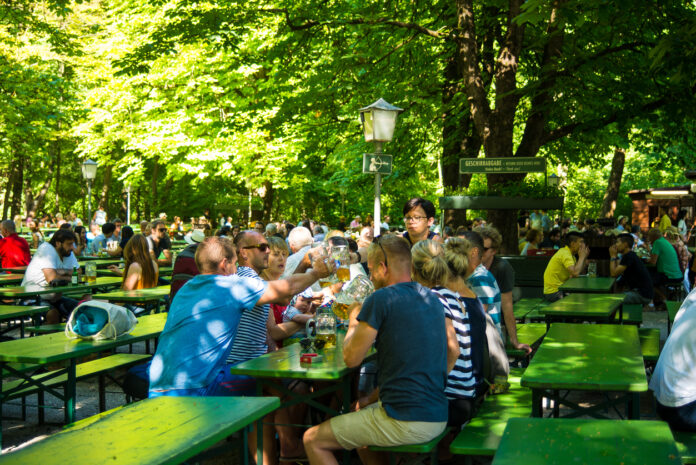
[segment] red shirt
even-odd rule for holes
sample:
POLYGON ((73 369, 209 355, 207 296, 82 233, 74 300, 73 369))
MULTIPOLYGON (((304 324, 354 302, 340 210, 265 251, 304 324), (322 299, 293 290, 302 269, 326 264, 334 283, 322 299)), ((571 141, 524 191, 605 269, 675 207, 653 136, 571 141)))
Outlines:
POLYGON ((29 265, 31 259, 30 248, 27 241, 16 233, 12 233, 12 234, 0 240, 0 258, 3 268, 25 266, 29 265))

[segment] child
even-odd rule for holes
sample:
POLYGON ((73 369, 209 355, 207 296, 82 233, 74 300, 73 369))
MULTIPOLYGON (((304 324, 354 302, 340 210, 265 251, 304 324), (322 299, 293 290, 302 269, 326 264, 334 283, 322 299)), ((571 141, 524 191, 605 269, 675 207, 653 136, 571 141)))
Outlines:
MULTIPOLYGON (((293 298, 283 313, 283 322, 292 321, 304 326, 309 320, 315 316, 314 293, 311 288, 307 289, 293 298)), ((307 337, 305 330, 301 329, 285 341, 284 345, 288 345, 297 342, 301 339, 307 337)))

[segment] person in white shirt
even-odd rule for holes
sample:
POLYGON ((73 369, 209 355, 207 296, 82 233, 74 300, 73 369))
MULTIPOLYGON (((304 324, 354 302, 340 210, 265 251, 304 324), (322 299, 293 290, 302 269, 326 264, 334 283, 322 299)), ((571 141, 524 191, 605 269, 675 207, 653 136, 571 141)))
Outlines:
POLYGON ((696 340, 693 335, 696 331, 696 289, 687 296, 675 317, 671 332, 665 343, 650 381, 649 387, 654 393, 657 404, 657 414, 668 423, 672 429, 684 431, 696 431, 696 340))
MULTIPOLYGON (((28 266, 21 284, 29 289, 46 288, 53 280, 65 280, 70 282, 74 267, 78 265, 73 253, 73 246, 76 240, 75 234, 71 230, 65 229, 60 229, 53 234, 51 241, 42 243, 37 250, 28 266)), ((58 294, 46 294, 40 298, 52 306, 46 315, 46 324, 55 324, 60 322, 61 317, 67 318, 79 302, 58 294)))

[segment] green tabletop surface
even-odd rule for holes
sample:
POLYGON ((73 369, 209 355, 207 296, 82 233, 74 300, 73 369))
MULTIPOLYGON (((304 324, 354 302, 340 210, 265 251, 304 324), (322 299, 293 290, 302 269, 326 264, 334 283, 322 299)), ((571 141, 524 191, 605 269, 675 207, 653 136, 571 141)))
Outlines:
POLYGON ((561 285, 559 290, 571 292, 592 292, 605 293, 610 292, 616 279, 612 277, 595 277, 581 276, 579 277, 571 278, 562 285, 561 285))
POLYGON ((524 298, 514 303, 513 308, 513 312, 516 319, 521 320, 525 318, 527 314, 537 308, 541 303, 543 299, 535 298, 524 298))
POLYGON ((257 377, 278 378, 293 378, 319 380, 339 380, 351 370, 344 363, 342 353, 342 346, 343 334, 339 333, 336 347, 319 351, 324 358, 322 362, 307 364, 300 364, 300 356, 302 349, 300 344, 292 344, 288 346, 236 365, 231 370, 231 374, 240 374, 257 377))
POLYGON ((581 317, 603 319, 608 319, 621 305, 624 298, 624 294, 600 294, 579 293, 569 295, 555 302, 545 305, 538 306, 536 310, 543 315, 550 317, 581 317))
POLYGON ((32 315, 37 313, 41 313, 49 310, 50 306, 34 306, 12 305, 0 305, 0 320, 6 320, 16 318, 21 318, 32 315))
POLYGON ((641 392, 645 392, 648 388, 637 328, 631 325, 595 324, 591 325, 581 324, 554 323, 522 377, 521 385, 532 388, 641 392))
POLYGON ((112 265, 118 265, 123 263, 122 259, 114 258, 98 258, 100 259, 88 260, 81 260, 78 262, 81 267, 84 267, 88 261, 90 261, 96 264, 97 268, 107 268, 112 265))
MULTIPOLYGON (((110 277, 119 276, 120 278, 120 275, 109 269, 97 269, 97 276, 112 276, 110 277)), ((159 276, 171 276, 173 267, 160 267, 158 270, 159 276)))
POLYGON ((122 278, 106 277, 97 278, 96 283, 92 284, 82 283, 84 284, 71 285, 60 287, 50 287, 40 288, 19 286, 13 287, 0 287, 0 297, 9 298, 25 298, 34 297, 45 294, 60 293, 72 293, 78 291, 88 291, 94 288, 103 287, 119 287, 122 278))
POLYGON ((0 268, 0 272, 7 272, 17 274, 23 274, 26 272, 27 266, 20 266, 18 267, 0 268))
POLYGON ((55 333, 4 342, 0 342, 0 362, 15 362, 37 364, 51 363, 80 357, 94 353, 109 350, 127 344, 153 338, 159 335, 163 330, 167 314, 163 313, 138 317, 138 323, 131 333, 112 340, 105 340, 95 341, 75 339, 70 339, 63 333, 55 333))
POLYGON ((510 418, 493 461, 493 465, 566 465, 570 464, 609 465, 681 464, 679 454, 670 430, 666 422, 638 420, 602 420, 535 418, 510 418))
POLYGON ((93 295, 93 298, 106 300, 110 302, 150 302, 159 300, 169 295, 171 286, 167 285, 153 288, 126 291, 121 290, 93 295))
POLYGON ((138 464, 177 464, 185 461, 275 410, 280 405, 277 397, 159 397, 134 403, 112 412, 101 419, 82 428, 66 430, 1 458, 9 463, 33 463, 47 465, 114 463, 119 465, 138 464))
POLYGON ((0 286, 3 286, 13 284, 20 284, 25 276, 22 274, 0 274, 0 286))

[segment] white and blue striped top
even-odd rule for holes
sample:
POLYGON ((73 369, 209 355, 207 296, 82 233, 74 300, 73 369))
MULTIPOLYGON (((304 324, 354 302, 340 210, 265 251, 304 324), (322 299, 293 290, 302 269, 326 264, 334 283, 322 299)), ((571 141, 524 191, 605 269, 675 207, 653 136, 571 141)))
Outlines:
MULTIPOLYGON (((267 322, 270 309, 270 304, 256 305, 251 310, 243 311, 239 324, 237 333, 231 350, 227 359, 227 364, 235 364, 258 357, 265 354, 268 350, 267 341, 267 322)), ((242 277, 254 278, 259 280, 263 280, 252 268, 242 266, 238 267, 237 274, 242 277)))
POLYGON ((450 399, 463 398, 471 398, 475 396, 476 381, 473 370, 471 350, 472 344, 470 333, 471 329, 463 298, 458 293, 442 287, 433 287, 433 291, 440 299, 444 307, 446 317, 452 321, 459 344, 460 352, 454 367, 448 375, 447 384, 445 391, 446 396, 450 399))

